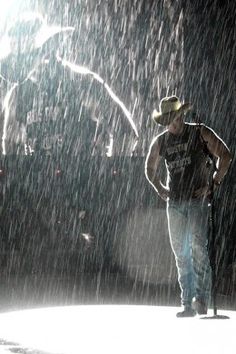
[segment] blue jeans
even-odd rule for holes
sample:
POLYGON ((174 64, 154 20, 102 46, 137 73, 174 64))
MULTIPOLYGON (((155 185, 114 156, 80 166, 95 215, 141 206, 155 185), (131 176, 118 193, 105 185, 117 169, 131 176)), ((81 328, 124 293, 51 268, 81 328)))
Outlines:
POLYGON ((168 224, 171 246, 174 253, 178 272, 178 279, 181 291, 181 304, 184 306, 191 306, 193 297, 199 298, 206 302, 207 306, 210 304, 211 284, 211 268, 207 249, 208 237, 208 201, 205 199, 193 199, 189 201, 179 202, 170 200, 167 204, 167 212, 168 224))

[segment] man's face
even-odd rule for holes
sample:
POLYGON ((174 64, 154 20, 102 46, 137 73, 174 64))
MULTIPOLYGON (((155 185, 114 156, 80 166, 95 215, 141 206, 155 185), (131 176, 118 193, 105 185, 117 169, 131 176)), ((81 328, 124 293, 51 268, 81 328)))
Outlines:
POLYGON ((12 82, 20 82, 23 80, 25 80, 29 73, 31 71, 35 68, 38 60, 38 55, 34 48, 34 40, 33 36, 21 35, 17 36, 9 36, 9 40, 10 48, 8 55, 1 61, 1 74, 8 80, 12 82))
POLYGON ((172 122, 167 126, 168 131, 173 134, 177 134, 181 133, 183 127, 184 119, 183 115, 181 114, 177 116, 176 116, 172 122))
POLYGON ((29 15, 24 17, 15 21, 15 23, 8 30, 8 36, 10 41, 11 51, 12 53, 23 54, 31 52, 34 49, 36 37, 39 31, 42 26, 42 20, 40 17, 27 14, 29 15))

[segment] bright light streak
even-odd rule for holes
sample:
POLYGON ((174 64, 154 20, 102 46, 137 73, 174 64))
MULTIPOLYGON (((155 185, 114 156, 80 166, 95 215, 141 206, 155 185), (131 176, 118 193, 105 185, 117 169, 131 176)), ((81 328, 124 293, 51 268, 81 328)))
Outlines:
POLYGON ((86 353, 109 354, 133 353, 138 354, 145 353, 152 354, 161 353, 190 354, 204 354, 208 353, 220 354, 224 353, 235 354, 235 332, 236 316, 235 312, 221 311, 229 316, 231 320, 200 320, 199 317, 179 319, 174 314, 180 309, 173 307, 113 305, 97 305, 87 306, 75 306, 48 308, 5 313, 0 315, 0 329, 1 339, 18 343, 23 347, 46 351, 51 353, 70 354, 86 353))
POLYGON ((1 7, 0 16, 1 20, 4 20, 5 18, 11 10, 15 5, 16 1, 14 0, 0 0, 0 9, 1 7))
POLYGON ((60 60, 64 66, 69 68, 73 71, 79 74, 86 75, 91 75, 96 80, 101 83, 108 93, 113 100, 115 102, 119 105, 122 110, 127 118, 137 137, 139 136, 138 131, 132 117, 132 115, 128 110, 124 104, 117 96, 103 79, 96 73, 83 66, 71 63, 69 61, 62 59, 58 56, 58 60, 60 60))

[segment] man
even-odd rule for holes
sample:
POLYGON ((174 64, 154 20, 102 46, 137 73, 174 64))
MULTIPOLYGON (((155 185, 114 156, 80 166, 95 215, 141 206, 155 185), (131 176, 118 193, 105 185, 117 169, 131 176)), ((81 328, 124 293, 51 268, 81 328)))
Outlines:
POLYGON ((99 140, 98 133, 98 125, 105 125, 103 131, 107 131, 106 142, 103 147, 109 144, 114 131, 114 127, 108 127, 108 118, 105 123, 104 115, 111 116, 111 112, 106 109, 114 103, 122 117, 128 120, 137 137, 138 133, 130 112, 101 77, 96 73, 83 66, 77 65, 67 60, 68 51, 68 38, 74 34, 74 27, 49 26, 41 15, 34 13, 23 13, 17 21, 10 26, 0 42, 0 85, 3 98, 2 107, 3 116, 0 123, 0 132, 2 141, 1 148, 3 154, 31 154, 40 152, 50 155, 63 151, 66 155, 77 154, 82 149, 87 152, 93 145, 99 149, 96 144, 99 140))
POLYGON ((168 127, 152 141, 146 161, 145 172, 147 178, 159 196, 167 202, 167 212, 168 224, 171 246, 175 256, 178 273, 178 279, 181 290, 181 303, 183 307, 183 311, 177 313, 177 317, 191 317, 200 314, 206 314, 210 300, 211 286, 211 270, 207 247, 208 211, 208 198, 212 190, 210 179, 213 181, 213 189, 220 185, 230 165, 231 155, 226 145, 216 134, 213 130, 202 124, 186 123, 184 119, 184 114, 192 108, 189 103, 182 104, 177 96, 162 98, 160 105, 160 112, 154 111, 153 118, 156 123, 168 127), (167 185, 162 183, 157 173, 162 157, 165 161, 167 170, 167 185), (212 165, 209 161, 209 155, 216 159, 217 169, 212 176, 212 165))
MULTIPOLYGON (((26 169, 18 169, 26 174, 20 179, 16 164, 14 163, 16 183, 10 183, 9 192, 5 194, 4 211, 19 210, 14 218, 2 216, 6 238, 11 234, 19 234, 18 240, 26 238, 27 229, 31 231, 34 219, 39 230, 29 233, 29 239, 33 241, 35 234, 44 235, 48 229, 49 239, 54 234, 56 243, 60 245, 60 236, 68 241, 69 236, 72 243, 79 239, 81 235, 94 234, 87 219, 90 215, 94 219, 91 210, 91 201, 94 194, 99 195, 96 183, 89 184, 91 174, 95 182, 99 169, 98 162, 94 172, 91 165, 91 155, 107 155, 107 146, 111 145, 111 136, 117 132, 117 120, 114 114, 113 105, 117 108, 116 113, 127 120, 137 136, 137 131, 130 112, 101 77, 87 68, 68 61, 69 52, 68 45, 69 37, 76 33, 72 27, 49 26, 39 13, 25 13, 9 27, 0 43, 0 84, 2 96, 2 116, 0 121, 1 153, 8 159, 12 157, 17 161, 30 161, 31 165, 26 169), (22 190, 13 194, 14 186, 22 190), (109 123, 115 119, 115 124, 109 123), (25 203, 22 207, 22 199, 25 203), (103 134, 101 140, 101 129, 103 134)), ((41 243, 41 237, 37 236, 36 239, 41 243)))

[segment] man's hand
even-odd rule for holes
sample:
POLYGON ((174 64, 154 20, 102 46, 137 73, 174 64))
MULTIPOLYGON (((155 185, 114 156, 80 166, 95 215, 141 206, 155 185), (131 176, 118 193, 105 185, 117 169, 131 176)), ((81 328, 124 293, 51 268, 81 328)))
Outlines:
POLYGON ((145 164, 145 174, 149 182, 154 188, 158 195, 165 201, 167 201, 169 197, 170 192, 168 188, 164 185, 162 183, 160 179, 158 174, 156 173, 158 169, 160 163, 161 157, 159 153, 160 152, 160 148, 158 139, 158 135, 153 141, 150 147, 145 164))
POLYGON ((158 194, 161 198, 162 199, 165 201, 167 201, 169 197, 170 192, 168 188, 164 186, 161 186, 161 189, 159 186, 158 190, 158 194))
POLYGON ((202 187, 198 189, 194 192, 194 197, 198 198, 201 197, 206 197, 210 195, 211 194, 211 190, 210 190, 209 186, 204 186, 206 187, 202 187))

